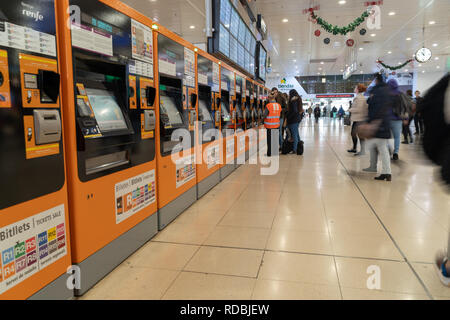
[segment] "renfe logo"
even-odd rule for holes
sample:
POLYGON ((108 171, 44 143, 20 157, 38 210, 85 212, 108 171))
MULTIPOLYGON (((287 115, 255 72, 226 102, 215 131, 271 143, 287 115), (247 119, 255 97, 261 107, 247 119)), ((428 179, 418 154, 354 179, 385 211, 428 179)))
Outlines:
POLYGON ((26 8, 22 10, 22 14, 28 17, 29 17, 33 18, 36 22, 38 21, 42 21, 44 20, 44 16, 38 11, 35 11, 33 6, 25 3, 23 2, 21 2, 22 6, 26 8))

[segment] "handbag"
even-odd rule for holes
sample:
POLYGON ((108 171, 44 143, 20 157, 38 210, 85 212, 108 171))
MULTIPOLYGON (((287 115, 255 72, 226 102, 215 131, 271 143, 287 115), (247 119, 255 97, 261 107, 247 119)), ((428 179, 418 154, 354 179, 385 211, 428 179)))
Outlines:
POLYGON ((379 128, 382 121, 380 120, 376 120, 369 123, 364 123, 357 126, 357 135, 362 139, 371 139, 375 137, 375 135, 379 128))

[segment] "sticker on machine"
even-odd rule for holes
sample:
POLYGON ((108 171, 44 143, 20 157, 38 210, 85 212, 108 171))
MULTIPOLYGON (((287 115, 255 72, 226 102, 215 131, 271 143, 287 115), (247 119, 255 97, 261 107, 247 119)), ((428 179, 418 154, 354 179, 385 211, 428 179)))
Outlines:
POLYGON ((226 143, 226 156, 227 164, 230 163, 232 163, 234 159, 234 139, 228 139, 226 143))
POLYGON ((65 213, 64 205, 61 205, 29 217, 18 222, 0 228, 0 249, 1 255, 0 278, 0 294, 1 294, 22 282, 26 279, 67 255, 65 213))
POLYGON ((116 223, 117 225, 156 201, 156 190, 155 169, 152 170, 137 176, 130 178, 115 185, 116 217, 116 223))
POLYGON ((245 135, 241 135, 240 137, 239 135, 239 151, 241 152, 245 150, 245 135))
POLYGON ((219 145, 214 145, 216 146, 209 147, 206 152, 207 154, 207 158, 206 160, 208 169, 210 169, 218 165, 220 160, 219 147, 219 145))
POLYGON ((176 161, 176 188, 178 188, 190 181, 196 177, 195 160, 195 155, 190 155, 177 160, 176 161))
POLYGON ((141 60, 148 63, 153 64, 153 39, 152 30, 148 27, 134 20, 131 21, 132 45, 132 54, 134 59, 141 60))

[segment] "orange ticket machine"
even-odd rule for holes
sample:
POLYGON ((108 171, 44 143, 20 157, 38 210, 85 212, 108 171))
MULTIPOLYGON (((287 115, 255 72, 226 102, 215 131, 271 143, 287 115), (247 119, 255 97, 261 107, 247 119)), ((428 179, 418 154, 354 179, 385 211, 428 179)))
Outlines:
POLYGON ((154 43, 157 47, 157 60, 158 72, 156 77, 159 89, 158 111, 160 119, 157 129, 158 199, 158 226, 161 231, 165 227, 187 208, 197 200, 196 173, 196 155, 195 128, 197 120, 196 62, 194 46, 163 27, 155 25, 154 43))
POLYGON ((197 50, 197 77, 198 99, 198 117, 199 125, 197 154, 196 158, 202 161, 197 161, 196 169, 197 171, 197 198, 201 197, 220 182, 220 165, 223 142, 220 129, 221 123, 221 115, 220 68, 219 61, 201 50, 197 50))
POLYGON ((60 62, 57 50, 57 42, 56 1, 29 0, 24 2, 16 1, 2 1, 0 5, 0 169, 0 299, 67 299, 73 296, 73 291, 66 287, 66 269, 71 266, 67 190, 65 167, 60 89, 60 62))
POLYGON ((233 106, 233 103, 236 92, 235 87, 235 75, 231 68, 227 67, 222 62, 221 67, 221 127, 223 139, 223 148, 220 172, 221 180, 225 179, 230 174, 236 169, 235 148, 236 115, 236 112, 233 106))
POLYGON ((233 107, 236 112, 236 122, 235 145, 235 154, 236 162, 237 166, 238 166, 244 163, 246 159, 245 158, 246 150, 245 135, 246 125, 244 109, 243 104, 245 93, 245 79, 240 75, 236 74, 235 78, 236 88, 236 94, 235 98, 233 102, 233 107))
POLYGON ((64 97, 63 101, 66 146, 66 156, 68 160, 69 195, 72 253, 72 260, 80 269, 80 283, 75 288, 75 294, 80 296, 157 233, 157 188, 155 146, 155 127, 156 123, 155 100, 157 93, 154 83, 152 22, 117 0, 58 0, 59 34, 63 40, 60 44, 64 77, 62 82, 64 97))

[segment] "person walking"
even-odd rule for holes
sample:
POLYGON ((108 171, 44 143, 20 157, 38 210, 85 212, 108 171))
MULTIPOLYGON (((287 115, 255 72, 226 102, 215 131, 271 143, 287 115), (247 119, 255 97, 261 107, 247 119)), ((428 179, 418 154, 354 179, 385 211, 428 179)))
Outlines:
POLYGON ((421 107, 421 103, 423 99, 420 95, 420 91, 416 90, 415 95, 414 102, 416 106, 416 112, 414 116, 415 131, 415 135, 423 135, 424 133, 424 123, 422 111, 421 107))
POLYGON ((392 108, 392 100, 388 86, 383 80, 383 76, 378 73, 375 76, 375 85, 371 90, 371 95, 368 101, 368 123, 363 126, 360 126, 358 132, 365 132, 364 136, 372 138, 368 143, 370 146, 370 167, 362 170, 365 172, 377 172, 378 157, 380 157, 382 162, 382 174, 374 179, 391 181, 392 179, 388 141, 391 137, 390 120, 390 108, 392 108))
POLYGON ((293 153, 296 154, 298 145, 300 141, 299 132, 299 126, 301 119, 301 113, 303 113, 303 105, 302 100, 298 93, 295 89, 291 89, 289 93, 289 100, 287 112, 286 117, 287 122, 287 126, 293 138, 293 153))
POLYGON ((388 81, 388 85, 391 91, 392 100, 391 119, 390 125, 391 129, 394 139, 393 160, 399 160, 399 155, 400 143, 403 126, 403 121, 409 119, 409 115, 408 115, 402 100, 401 93, 398 88, 398 83, 396 79, 391 79, 388 81))
POLYGON ((264 125, 267 131, 267 156, 271 158, 273 151, 278 152, 278 148, 272 148, 272 143, 274 139, 276 142, 276 136, 280 128, 281 114, 282 108, 280 104, 276 102, 276 95, 272 92, 269 96, 269 102, 266 106, 263 116, 264 121, 264 125))
POLYGON ((345 114, 345 112, 342 106, 340 106, 340 108, 338 112, 338 113, 339 120, 343 119, 342 118, 345 114))
POLYGON ((355 156, 365 155, 365 139, 360 137, 359 136, 360 146, 360 152, 357 152, 358 136, 357 132, 358 126, 366 122, 368 117, 368 105, 366 99, 363 94, 366 92, 366 86, 360 83, 355 89, 356 96, 350 108, 352 125, 351 133, 353 144, 353 148, 347 151, 350 153, 355 153, 355 156))
POLYGON ((407 109, 408 117, 408 118, 403 120, 403 129, 404 141, 401 143, 405 144, 414 143, 414 141, 412 133, 410 126, 413 119, 414 119, 414 115, 415 109, 413 105, 412 95, 412 91, 408 90, 406 95, 402 94, 403 103, 407 109))
POLYGON ((319 122, 320 114, 321 113, 319 105, 317 105, 314 110, 314 112, 315 122, 317 123, 319 122))
POLYGON ((309 120, 310 119, 311 119, 313 111, 312 107, 310 106, 308 109, 309 120))

